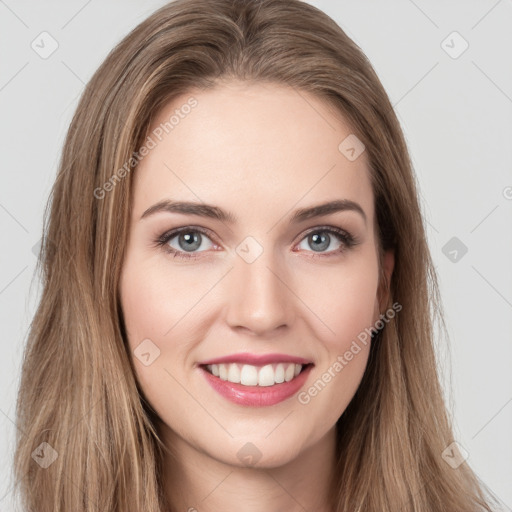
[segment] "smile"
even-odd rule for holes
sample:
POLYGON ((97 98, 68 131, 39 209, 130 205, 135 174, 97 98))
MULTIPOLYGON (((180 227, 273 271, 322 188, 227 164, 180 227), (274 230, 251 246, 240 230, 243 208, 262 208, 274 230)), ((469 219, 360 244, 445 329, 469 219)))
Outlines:
POLYGON ((249 406, 270 406, 282 402, 296 394, 303 387, 310 372, 314 365, 312 363, 280 362, 256 365, 238 362, 226 362, 224 363, 202 364, 198 366, 209 385, 223 397, 238 405, 249 406))

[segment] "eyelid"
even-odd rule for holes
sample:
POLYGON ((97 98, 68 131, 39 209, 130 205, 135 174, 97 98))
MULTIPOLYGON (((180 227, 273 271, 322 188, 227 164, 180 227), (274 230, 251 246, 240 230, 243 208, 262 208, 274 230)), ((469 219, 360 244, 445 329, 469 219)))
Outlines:
POLYGON ((344 229, 339 227, 328 225, 318 225, 308 229, 300 234, 299 242, 303 240, 307 236, 312 233, 325 231, 328 232, 333 232, 342 235, 346 236, 348 238, 355 238, 351 233, 344 229))
POLYGON ((210 237, 216 237, 213 231, 207 228, 201 226, 191 225, 187 225, 181 227, 173 228, 164 232, 164 233, 157 238, 162 241, 165 238, 169 238, 172 234, 172 238, 173 237, 185 231, 196 231, 209 236, 210 237))

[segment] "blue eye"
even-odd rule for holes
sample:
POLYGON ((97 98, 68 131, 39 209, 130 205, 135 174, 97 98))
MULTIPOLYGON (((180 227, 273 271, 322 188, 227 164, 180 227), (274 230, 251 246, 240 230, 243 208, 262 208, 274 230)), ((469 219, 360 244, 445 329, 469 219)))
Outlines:
POLYGON ((197 228, 185 227, 164 234, 158 238, 157 242, 166 252, 174 254, 174 257, 182 258, 184 259, 197 257, 194 253, 203 245, 203 241, 209 239, 205 230, 197 228), (170 243, 174 238, 179 247, 173 247, 170 243))
POLYGON ((326 252, 339 252, 345 248, 351 246, 353 241, 351 236, 346 233, 331 229, 332 228, 327 229, 317 229, 311 232, 305 237, 301 243, 306 242, 309 246, 313 248, 313 252, 323 252, 327 250, 333 241, 333 238, 338 240, 340 245, 337 249, 328 251, 326 252))
MULTIPOLYGON (((214 245, 209 236, 211 233, 203 228, 189 226, 163 233, 155 242, 156 245, 161 247, 166 252, 174 255, 175 258, 186 259, 190 259, 199 257, 201 252, 212 247, 214 245), (205 248, 203 244, 207 239, 210 245, 205 248), (174 246, 170 243, 176 238, 174 246), (204 250, 199 250, 202 246, 204 250)), ((349 233, 341 229, 333 227, 317 227, 310 231, 304 236, 299 245, 305 242, 313 249, 309 252, 317 253, 318 256, 331 256, 342 252, 357 244, 357 240, 349 233), (333 237, 338 240, 339 246, 333 250, 326 251, 333 241, 333 237)))

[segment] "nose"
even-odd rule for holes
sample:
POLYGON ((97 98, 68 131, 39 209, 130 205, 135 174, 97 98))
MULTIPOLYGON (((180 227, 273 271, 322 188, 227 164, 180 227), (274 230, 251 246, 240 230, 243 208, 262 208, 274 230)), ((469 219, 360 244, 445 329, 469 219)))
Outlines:
POLYGON ((227 322, 231 328, 246 331, 257 336, 271 336, 286 327, 291 326, 293 319, 293 303, 294 295, 287 282, 286 273, 270 256, 269 251, 264 253, 255 261, 248 263, 241 258, 237 258, 229 280, 227 322))

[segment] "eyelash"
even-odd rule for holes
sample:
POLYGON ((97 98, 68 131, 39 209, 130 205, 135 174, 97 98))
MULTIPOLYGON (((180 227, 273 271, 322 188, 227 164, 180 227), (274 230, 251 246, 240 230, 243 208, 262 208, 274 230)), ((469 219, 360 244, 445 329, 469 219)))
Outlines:
MULTIPOLYGON (((154 246, 162 248, 167 254, 173 254, 176 259, 189 260, 198 258, 202 251, 188 253, 176 250, 168 245, 168 242, 183 232, 188 233, 200 233, 211 239, 211 232, 203 228, 191 226, 187 226, 182 228, 178 228, 164 233, 154 241, 154 246)), ((356 237, 342 229, 330 226, 320 226, 308 231, 299 242, 299 243, 311 234, 320 233, 327 233, 335 235, 343 244, 339 249, 324 253, 320 253, 310 256, 314 258, 319 257, 330 257, 344 252, 359 243, 356 237)))

